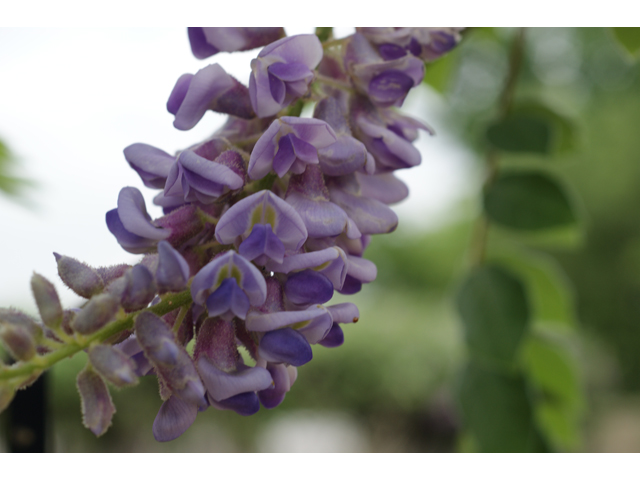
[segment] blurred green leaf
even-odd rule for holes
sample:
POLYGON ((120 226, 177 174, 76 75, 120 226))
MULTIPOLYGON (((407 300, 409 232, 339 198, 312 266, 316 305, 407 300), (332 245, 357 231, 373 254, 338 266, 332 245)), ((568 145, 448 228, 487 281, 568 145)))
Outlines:
POLYGON ((519 102, 512 111, 527 115, 533 118, 538 118, 549 126, 552 130, 550 151, 568 152, 577 146, 576 125, 571 119, 541 102, 532 100, 519 102))
POLYGON ((513 111, 504 119, 492 124, 487 128, 486 137, 490 144, 499 149, 506 152, 519 153, 531 153, 546 154, 550 153, 552 144, 553 126, 548 120, 536 115, 522 111, 513 111))
POLYGON ((553 324, 574 328, 576 324, 573 298, 569 283, 564 273, 551 258, 540 255, 526 254, 520 252, 516 254, 498 256, 500 263, 505 264, 510 270, 515 272, 525 285, 530 304, 532 321, 536 323, 553 324))
POLYGON ((628 53, 635 57, 637 57, 640 53, 640 27, 612 27, 612 30, 616 39, 625 49, 628 53))
POLYGON ((576 222, 575 214, 563 187, 554 179, 547 174, 540 172, 514 172, 503 174, 489 186, 484 195, 484 205, 486 213, 491 220, 506 227, 523 230, 537 230, 565 226, 576 222))
POLYGON ((512 362, 520 344, 529 320, 529 308, 524 286, 516 277, 502 268, 490 264, 472 271, 457 295, 456 304, 464 326, 466 339, 471 352, 479 358, 504 365, 512 362))
POLYGON ((333 37, 333 27, 316 27, 315 32, 316 35, 321 42, 327 41, 333 37))
POLYGON ((527 340, 523 352, 523 364, 528 376, 538 393, 536 404, 536 416, 542 430, 557 449, 562 450, 572 450, 578 447, 580 437, 579 424, 580 417, 584 407, 584 401, 582 391, 575 364, 568 351, 560 344, 549 339, 538 336, 533 336, 527 340))
POLYGON ((510 375, 491 370, 470 362, 463 374, 460 386, 459 394, 465 426, 470 429, 481 452, 538 452, 546 450, 535 424, 533 408, 527 393, 527 385, 520 375, 510 375))
POLYGON ((456 49, 454 51, 432 63, 427 64, 425 71, 424 82, 438 92, 442 94, 446 91, 448 87, 455 69, 455 65, 457 60, 456 49))

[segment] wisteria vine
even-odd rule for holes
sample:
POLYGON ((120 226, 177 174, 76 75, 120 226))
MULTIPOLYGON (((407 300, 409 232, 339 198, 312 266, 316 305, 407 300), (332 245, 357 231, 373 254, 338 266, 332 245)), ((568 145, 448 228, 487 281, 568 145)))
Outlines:
POLYGON ((215 63, 178 79, 166 103, 178 130, 192 129, 209 110, 229 115, 227 122, 209 138, 174 155, 140 142, 124 149, 124 157, 148 188, 159 190, 153 201, 165 215, 152 220, 139 189, 127 185, 119 193, 116 208, 106 213, 107 227, 125 251, 144 255, 139 264, 94 268, 68 256, 55 254, 61 281, 87 301, 80 309, 63 309, 53 284, 36 272, 30 282, 41 319, 35 319, 15 309, 0 309, 0 339, 17 363, 0 366, 0 412, 11 402, 16 390, 30 385, 41 373, 59 361, 85 349, 89 361, 77 378, 85 426, 98 436, 108 431, 114 411, 107 383, 120 387, 137 384, 139 376, 156 375, 163 403, 152 426, 157 441, 175 440, 194 422, 198 412, 213 407, 248 415, 280 405, 296 380, 298 367, 312 360, 312 345, 334 348, 345 342, 341 325, 358 322, 359 310, 353 302, 325 306, 335 292, 352 295, 377 277, 376 265, 362 257, 372 235, 393 232, 399 220, 389 206, 406 198, 409 189, 392 172, 421 164, 420 154, 412 144, 421 129, 433 133, 426 124, 397 112, 410 90, 422 82, 426 64, 452 49, 460 41, 460 28, 359 28, 347 38, 333 39, 331 29, 319 28, 315 34, 287 36, 282 28, 188 28, 191 51, 200 60, 222 51, 232 52, 264 47, 252 61, 248 88, 215 63), (299 116, 307 104, 314 104, 313 119, 299 116))

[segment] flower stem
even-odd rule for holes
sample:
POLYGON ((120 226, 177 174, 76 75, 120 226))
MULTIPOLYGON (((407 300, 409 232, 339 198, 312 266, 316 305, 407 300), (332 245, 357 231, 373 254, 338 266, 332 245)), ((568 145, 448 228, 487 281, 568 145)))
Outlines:
MULTIPOLYGON (((509 62, 509 68, 500 97, 498 106, 497 121, 504 120, 510 112, 512 105, 519 73, 520 72, 524 54, 525 28, 519 28, 511 47, 509 62)), ((482 212, 475 225, 471 247, 471 261, 473 266, 481 266, 485 261, 490 223, 485 213, 482 212)), ((486 162, 488 166, 486 178, 483 185, 483 191, 486 191, 494 182, 499 170, 498 152, 491 146, 487 152, 486 162)))
POLYGON ((190 289, 180 292, 163 296, 161 302, 151 307, 127 314, 121 311, 118 315, 117 319, 91 335, 84 336, 81 340, 76 340, 71 344, 64 344, 57 350, 41 356, 37 356, 27 362, 19 362, 11 366, 0 368, 0 385, 3 381, 20 378, 40 373, 61 360, 70 357, 87 348, 94 343, 101 343, 113 336, 125 330, 133 328, 135 316, 144 311, 149 311, 159 316, 163 315, 192 302, 190 289))

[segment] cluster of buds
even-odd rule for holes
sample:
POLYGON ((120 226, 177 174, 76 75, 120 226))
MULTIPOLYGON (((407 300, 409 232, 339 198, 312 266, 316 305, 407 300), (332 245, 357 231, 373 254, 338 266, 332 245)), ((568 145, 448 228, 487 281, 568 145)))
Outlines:
MULTIPOLYGON (((420 164, 420 154, 412 144, 421 129, 431 133, 429 126, 397 112, 411 88, 421 84, 426 64, 459 42, 459 28, 363 28, 347 38, 321 42, 316 35, 285 36, 282 28, 189 28, 187 32, 195 57, 205 59, 221 51, 230 52, 264 47, 251 62, 251 77, 247 88, 216 63, 178 79, 166 105, 178 130, 189 130, 210 110, 230 115, 225 125, 206 140, 173 155, 146 144, 134 144, 123 150, 126 159, 148 188, 159 190, 153 201, 165 214, 155 220, 148 214, 142 193, 132 186, 121 189, 115 209, 106 213, 107 227, 125 251, 145 255, 139 264, 94 269, 68 257, 56 255, 61 279, 78 294, 90 300, 80 310, 63 311, 52 285, 40 276, 34 276, 33 288, 44 326, 15 311, 0 311, 3 340, 17 360, 29 362, 36 355, 44 357, 64 344, 88 349, 89 363, 78 378, 85 424, 97 435, 107 430, 114 410, 105 381, 118 387, 137 383, 139 375, 157 375, 163 402, 153 426, 154 437, 161 442, 177 438, 193 423, 198 412, 213 407, 248 415, 280 405, 297 378, 297 368, 312 360, 312 345, 334 348, 344 343, 342 325, 358 322, 359 311, 354 303, 327 304, 336 292, 350 296, 377 277, 376 265, 362 256, 372 235, 393 232, 399 219, 388 205, 404 200, 409 190, 392 172, 420 164), (315 104, 312 118, 299 116, 306 104, 315 104)), ((0 386, 0 404, 5 394, 0 386)))

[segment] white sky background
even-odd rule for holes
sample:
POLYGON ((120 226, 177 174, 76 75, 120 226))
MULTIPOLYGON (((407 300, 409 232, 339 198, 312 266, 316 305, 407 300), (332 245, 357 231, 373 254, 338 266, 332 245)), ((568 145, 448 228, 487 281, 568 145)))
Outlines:
MULTIPOLYGON (((58 278, 53 252, 69 255, 96 267, 124 262, 133 264, 140 258, 123 251, 105 226, 105 213, 115 207, 119 190, 125 186, 135 186, 143 192, 152 218, 161 215, 161 210, 150 203, 156 192, 145 188, 137 175, 126 163, 121 150, 135 142, 147 143, 169 152, 184 148, 205 138, 223 122, 224 116, 208 112, 195 128, 185 133, 172 128, 173 116, 166 111, 166 101, 177 78, 184 73, 193 73, 210 63, 217 62, 243 83, 248 83, 250 61, 258 51, 218 55, 202 62, 191 55, 185 28, 101 29, 4 29, 0 30, 0 136, 20 160, 19 174, 37 183, 37 187, 26 191, 32 207, 17 204, 0 193, 0 307, 16 306, 35 312, 35 303, 31 300, 29 282, 33 270, 55 282, 66 308, 77 304, 79 298, 65 287, 58 278)), ((439 132, 436 137, 421 136, 417 144, 423 155, 423 165, 398 173, 412 191, 409 198, 395 208, 401 223, 425 229, 440 225, 460 198, 468 195, 470 186, 469 155, 448 136, 438 122, 439 113, 444 107, 437 96, 422 89, 412 93, 405 103, 404 111, 431 124, 439 132)), ((313 28, 286 28, 288 34, 311 33, 313 28)), ((349 29, 338 29, 336 35, 349 34, 349 29)))

